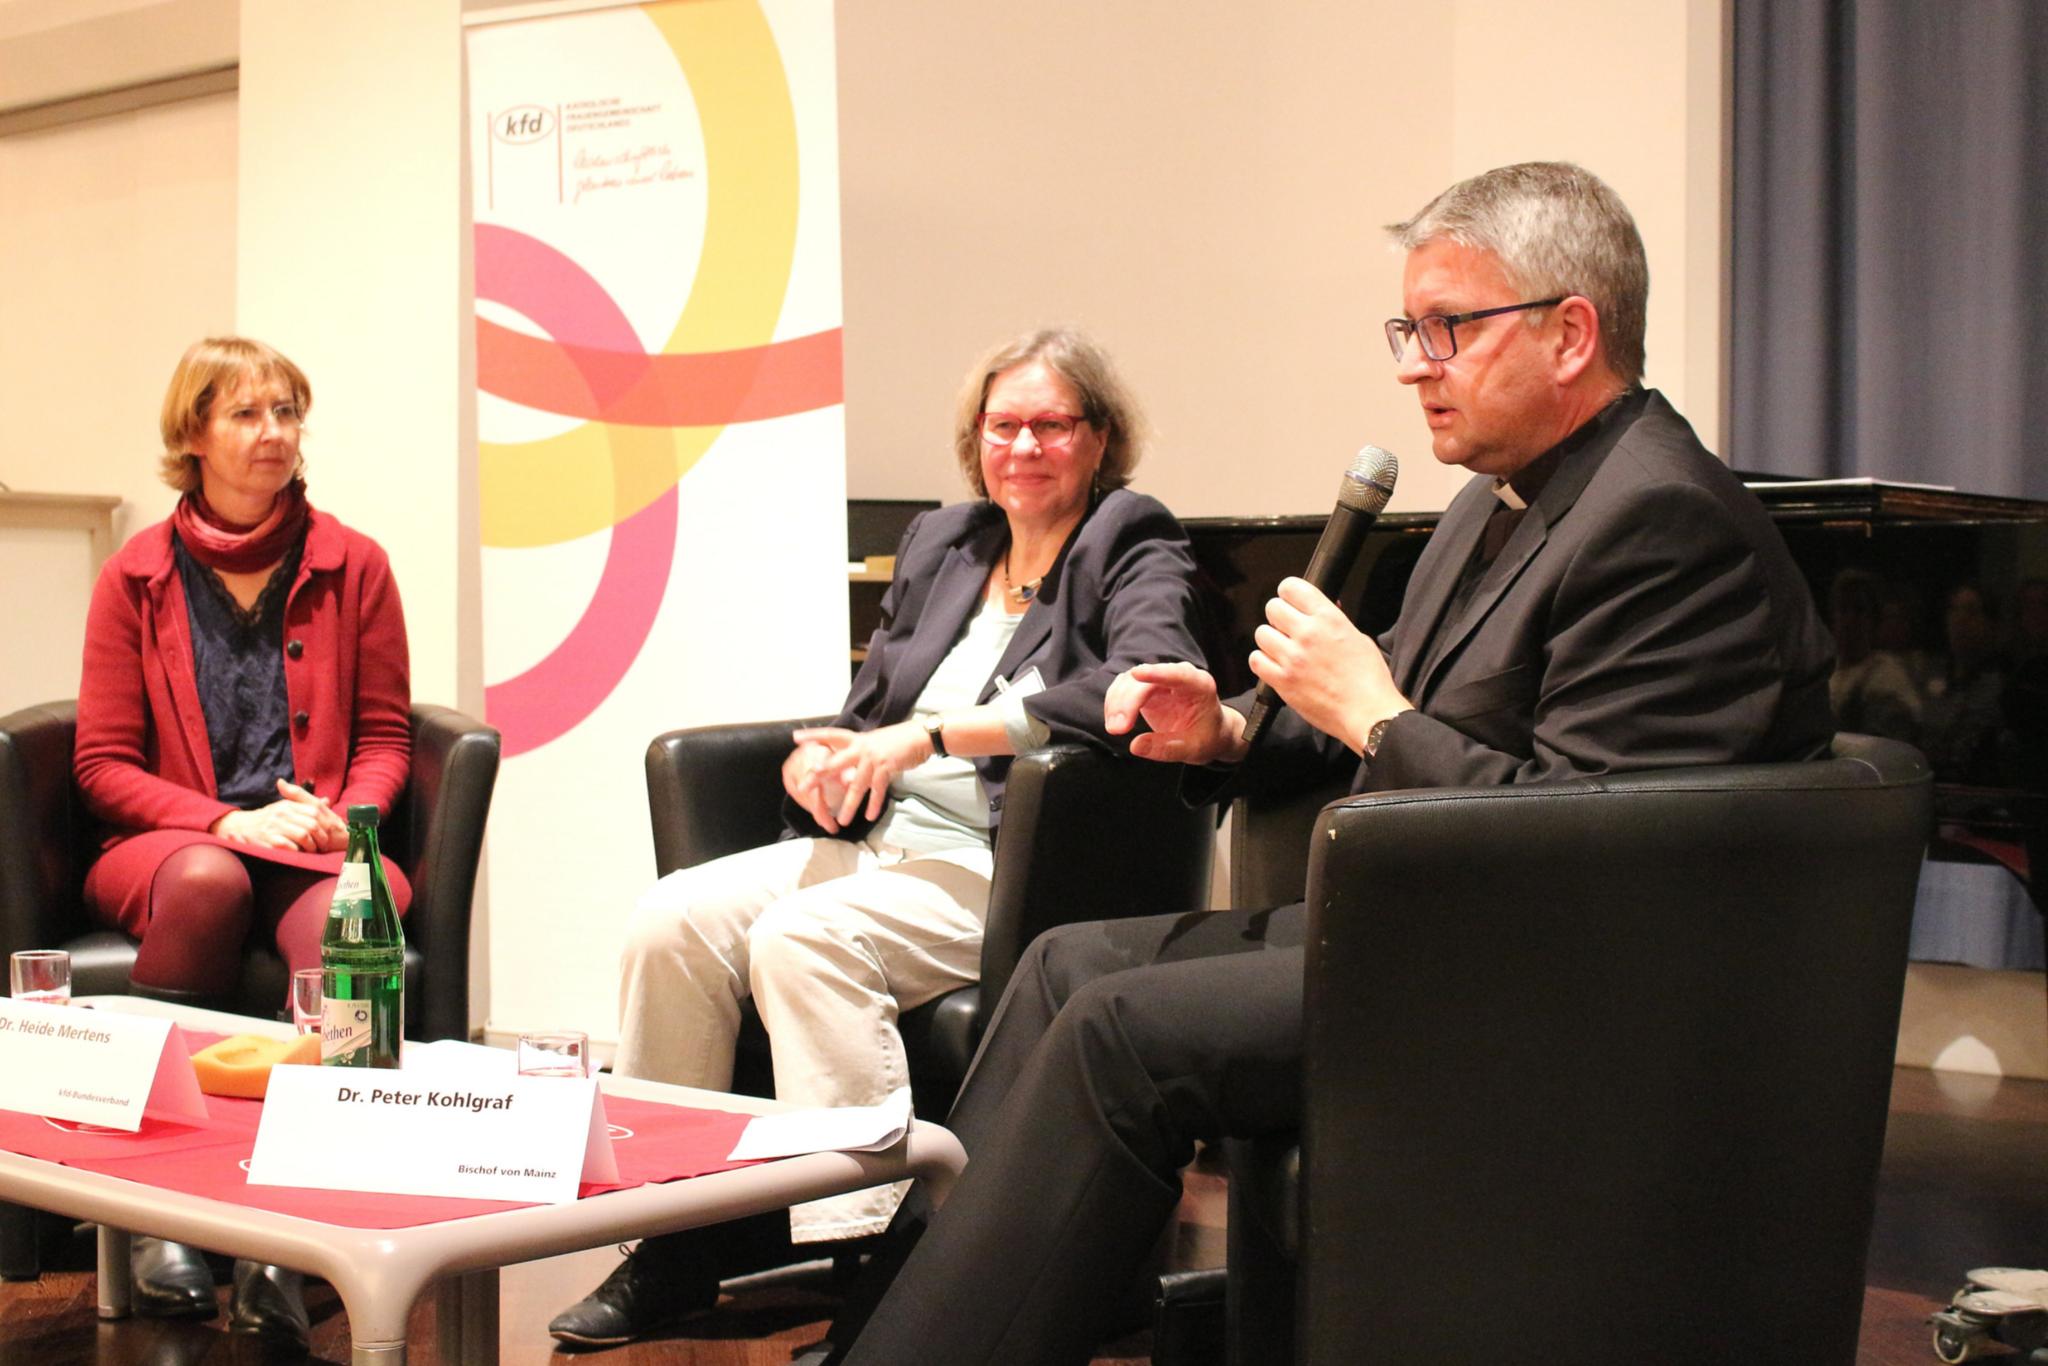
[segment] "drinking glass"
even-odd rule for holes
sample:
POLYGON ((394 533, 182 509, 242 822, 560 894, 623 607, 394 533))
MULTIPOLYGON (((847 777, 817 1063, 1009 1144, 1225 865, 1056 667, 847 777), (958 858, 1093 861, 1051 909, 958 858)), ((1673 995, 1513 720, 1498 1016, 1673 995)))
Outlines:
POLYGON ((577 1030, 522 1032, 517 1045, 518 1073, 523 1076, 547 1076, 581 1078, 588 1076, 589 1049, 586 1035, 577 1030))
POLYGON ((318 1033, 322 1026, 323 994, 323 968, 308 968, 294 971, 292 979, 291 1010, 298 1034, 318 1033))
POLYGON ((61 950, 26 950, 10 954, 10 994, 13 998, 30 1000, 55 1005, 68 1005, 71 995, 71 964, 68 952, 61 950))

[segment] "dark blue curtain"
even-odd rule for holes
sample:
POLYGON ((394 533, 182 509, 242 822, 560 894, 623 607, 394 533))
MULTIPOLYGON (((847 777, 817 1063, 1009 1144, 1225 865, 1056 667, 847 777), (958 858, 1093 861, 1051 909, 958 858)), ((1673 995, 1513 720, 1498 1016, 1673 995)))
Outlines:
POLYGON ((1813 476, 1864 476, 1952 485, 1970 492, 2048 498, 2048 449, 2036 449, 2042 411, 2048 408, 2048 3, 2035 0, 1734 0, 1731 416, 1726 455, 1740 469, 1813 476))

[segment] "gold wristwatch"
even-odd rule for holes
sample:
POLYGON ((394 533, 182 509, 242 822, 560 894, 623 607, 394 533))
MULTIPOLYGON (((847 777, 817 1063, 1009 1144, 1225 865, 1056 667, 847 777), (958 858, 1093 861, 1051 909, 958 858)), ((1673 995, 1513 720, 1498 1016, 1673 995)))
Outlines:
POLYGON ((1405 708, 1400 711, 1376 721, 1369 727, 1364 740, 1363 748, 1367 759, 1376 757, 1386 732, 1392 720, 1413 708, 1405 708))

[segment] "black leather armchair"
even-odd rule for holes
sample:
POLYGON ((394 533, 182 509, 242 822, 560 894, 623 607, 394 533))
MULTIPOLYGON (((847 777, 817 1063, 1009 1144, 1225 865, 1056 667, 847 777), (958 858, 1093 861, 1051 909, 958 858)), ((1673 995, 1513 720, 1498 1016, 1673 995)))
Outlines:
MULTIPOLYGON (((418 703, 412 709, 413 749, 409 785, 380 830, 380 848, 406 871, 414 899, 405 919, 407 1035, 422 1040, 467 1038, 471 912, 478 860, 501 751, 497 731, 449 708, 418 703)), ((69 701, 33 706, 0 718, 0 955, 29 947, 61 947, 72 953, 74 994, 127 994, 138 942, 90 920, 82 903, 83 875, 95 851, 95 829, 71 780, 76 707, 69 701)), ((275 1018, 286 998, 287 968, 272 946, 253 937, 246 947, 234 1009, 253 1016, 275 1018)), ((35 1275, 34 1246, 12 1208, 0 1212, 0 1273, 10 1278, 35 1275)))
MULTIPOLYGON (((1931 825, 1930 773, 1916 750, 1894 742, 1843 734, 1825 761, 1658 772, 1522 788, 1399 792, 1341 801, 1316 816, 1304 866, 1309 910, 1303 1129, 1299 1139, 1233 1144, 1229 1308, 1232 1362, 1412 1361, 1423 1342, 1447 1361, 1653 1360, 1673 1366, 1853 1364, 1917 873, 1931 825)), ((1245 896, 1287 900, 1286 859, 1267 848, 1239 867, 1245 896)), ((1300 838, 1301 811, 1240 809, 1238 839, 1300 838)))
MULTIPOLYGON (((1056 746, 1017 757, 1007 780, 983 945, 981 981, 904 1012, 900 1020, 919 1113, 942 1121, 1022 950, 1043 930, 1075 921, 1197 910, 1206 906, 1213 845, 1212 815, 1185 807, 1177 798, 1178 767, 1111 758, 1077 746, 1056 746)), ((723 725, 674 731, 655 738, 646 755, 646 772, 658 872, 662 874, 776 840, 781 830, 781 768, 795 729, 824 719, 723 725)), ((733 1084, 739 1092, 773 1094, 765 1036, 749 1008, 733 1084)))

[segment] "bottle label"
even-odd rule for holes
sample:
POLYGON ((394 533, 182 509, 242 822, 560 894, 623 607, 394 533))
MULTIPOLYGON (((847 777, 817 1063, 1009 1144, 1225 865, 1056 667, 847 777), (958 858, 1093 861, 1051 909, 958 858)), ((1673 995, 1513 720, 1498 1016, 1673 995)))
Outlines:
POLYGON ((372 1006, 369 1000, 330 999, 323 1000, 321 1056, 323 1063, 347 1057, 370 1045, 372 1038, 372 1006))
POLYGON ((346 917, 365 917, 369 915, 372 894, 369 867, 365 862, 349 862, 341 866, 332 900, 331 914, 346 917))

